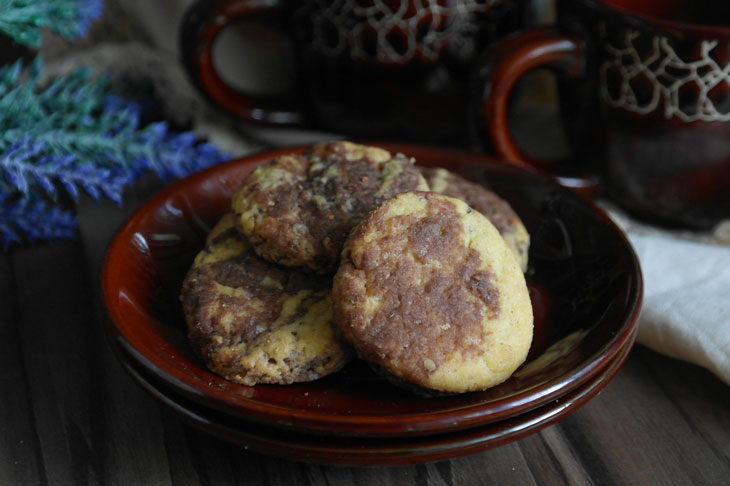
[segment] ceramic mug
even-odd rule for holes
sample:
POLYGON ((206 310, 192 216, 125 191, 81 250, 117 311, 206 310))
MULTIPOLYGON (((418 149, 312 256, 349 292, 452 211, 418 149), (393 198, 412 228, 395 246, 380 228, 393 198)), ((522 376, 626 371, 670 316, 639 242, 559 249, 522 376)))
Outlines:
POLYGON ((214 103, 248 120, 278 124, 298 124, 366 138, 400 139, 462 145, 468 141, 468 83, 473 62, 491 43, 524 25, 527 0, 301 0, 297 1, 275 0, 199 0, 186 12, 180 32, 181 50, 184 64, 192 80, 214 103), (282 33, 292 41, 297 70, 294 92, 279 98, 257 97, 238 91, 225 82, 214 66, 212 50, 217 36, 234 21, 263 24, 282 33))
MULTIPOLYGON (((557 26, 530 29, 497 45, 481 63, 478 77, 485 82, 479 94, 486 103, 473 105, 474 137, 485 147, 493 147, 498 154, 518 164, 565 175, 580 169, 596 176, 604 193, 635 215, 661 223, 705 230, 724 219, 730 219, 730 2, 706 0, 556 0, 557 26), (511 89, 527 71, 547 67, 558 72, 561 118, 572 152, 572 165, 554 164, 532 158, 512 138, 505 110, 511 89)), ((590 178, 565 177, 569 184, 591 185, 590 178)))

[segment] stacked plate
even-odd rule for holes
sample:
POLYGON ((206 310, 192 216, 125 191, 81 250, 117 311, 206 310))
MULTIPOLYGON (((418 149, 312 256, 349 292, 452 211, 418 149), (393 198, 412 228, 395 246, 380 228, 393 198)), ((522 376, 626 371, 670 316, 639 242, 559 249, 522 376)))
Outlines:
POLYGON ((642 292, 639 264, 626 238, 600 210, 545 178, 503 165, 483 155, 384 143, 378 145, 416 158, 419 164, 444 167, 486 185, 511 203, 531 234, 530 265, 526 275, 535 314, 535 335, 528 360, 508 381, 487 391, 427 399, 397 388, 375 374, 360 361, 335 374, 315 382, 283 386, 262 385, 249 387, 229 382, 209 372, 189 346, 178 294, 185 274, 213 224, 229 210, 230 198, 242 179, 258 164, 299 148, 271 151, 221 165, 173 184, 146 203, 124 225, 109 248, 102 278, 104 300, 110 317, 107 328, 113 350, 134 380, 179 417, 212 433, 255 450, 296 459, 338 464, 393 464, 444 459, 493 447, 522 437, 556 421, 583 405, 604 387, 621 366, 633 345, 642 292))

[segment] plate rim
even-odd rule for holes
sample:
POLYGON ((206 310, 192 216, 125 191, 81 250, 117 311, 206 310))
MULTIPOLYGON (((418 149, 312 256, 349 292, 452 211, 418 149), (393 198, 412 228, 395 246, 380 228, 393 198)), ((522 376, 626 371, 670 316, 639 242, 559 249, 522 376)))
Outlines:
MULTIPOLYGON (((277 439, 244 430, 238 430, 215 421, 177 401, 154 383, 154 377, 145 377, 132 360, 119 356, 119 351, 115 353, 125 371, 136 384, 181 420, 211 435, 257 452, 294 460, 326 465, 349 466, 393 466, 450 459, 480 452, 507 444, 537 432, 565 418, 589 402, 609 384, 623 366, 633 348, 638 331, 635 327, 627 341, 616 354, 608 360, 597 374, 579 387, 536 408, 500 421, 461 430, 425 436, 405 437, 407 442, 393 443, 390 437, 368 438, 372 442, 382 440, 382 444, 335 445, 338 438, 353 441, 354 437, 315 437, 311 443, 302 440, 303 433, 299 433, 299 442, 293 442, 285 437, 286 432, 277 431, 284 436, 277 439)), ((236 417, 231 417, 237 425, 246 426, 246 420, 236 417)), ((262 432, 267 431, 267 426, 258 425, 262 432)))
MULTIPOLYGON (((119 229, 108 248, 101 276, 103 299, 107 313, 107 337, 119 344, 145 368, 194 400, 265 423, 274 423, 278 426, 313 430, 338 435, 349 434, 355 436, 385 436, 403 434, 405 426, 400 422, 417 423, 417 430, 411 431, 413 435, 423 435, 439 431, 459 430, 496 421, 540 406, 582 385, 622 348, 637 325, 643 294, 643 281, 637 257, 627 237, 600 207, 591 202, 578 197, 551 181, 555 188, 586 205, 611 228, 623 243, 634 271, 632 276, 637 287, 629 292, 630 298, 626 305, 628 312, 621 333, 615 335, 601 351, 587 358, 577 371, 532 387, 524 392, 490 401, 486 411, 484 402, 445 410, 386 415, 337 415, 268 404, 239 395, 231 403, 231 397, 209 383, 195 377, 189 382, 181 381, 175 374, 179 369, 152 348, 152 360, 129 339, 119 327, 122 317, 115 303, 118 297, 109 284, 112 256, 122 251, 126 240, 121 237, 133 233, 133 229, 152 207, 157 207, 189 186, 197 186, 203 181, 231 170, 250 171, 257 165, 279 155, 304 150, 311 145, 305 145, 263 151, 217 165, 182 179, 161 190, 140 206, 119 229)), ((465 157, 542 181, 547 179, 538 174, 511 166, 493 157, 483 154, 392 142, 367 142, 390 150, 411 153, 425 151, 450 157, 465 157)), ((204 369, 215 381, 226 380, 204 369)))

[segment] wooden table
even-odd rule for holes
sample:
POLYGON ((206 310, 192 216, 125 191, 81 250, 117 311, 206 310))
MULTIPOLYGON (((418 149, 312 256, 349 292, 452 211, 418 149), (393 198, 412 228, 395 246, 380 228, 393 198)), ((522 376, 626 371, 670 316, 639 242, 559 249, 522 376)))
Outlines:
POLYGON ((100 327, 104 312, 99 299, 99 273, 106 245, 123 220, 143 198, 140 188, 128 195, 126 206, 80 204, 81 231, 79 240, 18 246, 0 256, 0 485, 78 485, 91 484, 162 485, 166 484, 325 485, 561 485, 565 484, 706 485, 730 484, 730 387, 701 368, 662 356, 637 345, 619 373, 597 397, 562 421, 526 438, 482 453, 442 462, 398 467, 357 468, 311 465, 260 455, 218 440, 187 425, 162 408, 130 379, 115 358, 100 327))

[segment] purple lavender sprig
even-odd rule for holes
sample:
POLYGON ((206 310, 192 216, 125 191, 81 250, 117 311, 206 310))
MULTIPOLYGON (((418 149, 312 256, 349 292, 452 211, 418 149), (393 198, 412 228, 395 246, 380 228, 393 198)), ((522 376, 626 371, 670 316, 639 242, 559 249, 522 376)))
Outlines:
POLYGON ((20 242, 26 239, 31 242, 39 240, 47 241, 65 238, 70 238, 75 235, 78 224, 72 213, 61 209, 56 206, 51 206, 39 199, 23 197, 13 200, 6 194, 0 193, 0 235, 3 247, 6 251, 13 242, 20 242))
POLYGON ((34 140, 27 136, 9 148, 0 157, 1 178, 7 186, 11 186, 26 195, 32 193, 31 189, 35 186, 41 189, 54 201, 57 197, 56 183, 61 185, 76 202, 79 197, 79 187, 96 200, 100 200, 102 194, 120 205, 124 187, 132 182, 134 176, 117 168, 111 169, 81 162, 74 154, 45 154, 45 142, 34 140))
MULTIPOLYGON (((0 194, 13 195, 33 201, 42 196, 55 200, 61 190, 77 201, 82 190, 98 201, 103 196, 121 205, 123 189, 147 171, 153 171, 161 180, 182 177, 230 158, 228 154, 222 153, 209 143, 200 142, 192 132, 175 132, 164 122, 143 124, 140 104, 112 95, 106 76, 93 77, 88 70, 80 69, 54 79, 43 87, 38 87, 37 78, 43 67, 39 58, 32 65, 27 80, 22 77, 23 70, 19 63, 0 68, 0 194)), ((26 227, 15 225, 15 236, 26 227)), ((37 230, 34 234, 54 234, 49 227, 46 233, 37 230)))
MULTIPOLYGON (((38 89, 34 75, 26 81, 20 81, 18 65, 0 69, 0 150, 7 150, 27 137, 42 144, 44 154, 62 156, 73 154, 80 160, 108 169, 115 175, 120 171, 136 177, 150 169, 164 180, 181 177, 229 158, 210 144, 199 142, 192 132, 175 132, 163 121, 142 126, 140 104, 113 95, 104 76, 94 78, 88 70, 78 69, 65 76, 55 78, 45 89, 38 89)), ((41 72, 42 66, 37 59, 32 72, 41 72)))

